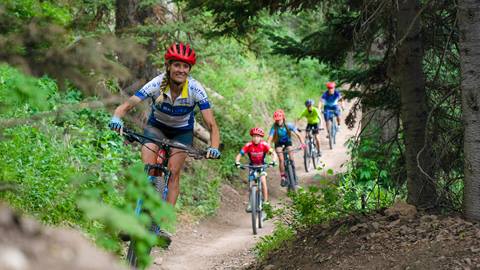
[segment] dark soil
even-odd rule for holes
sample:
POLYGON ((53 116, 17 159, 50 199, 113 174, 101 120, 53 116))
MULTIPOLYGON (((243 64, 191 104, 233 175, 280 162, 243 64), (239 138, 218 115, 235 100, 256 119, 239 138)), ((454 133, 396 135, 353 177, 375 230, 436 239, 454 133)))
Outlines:
POLYGON ((388 210, 366 215, 353 215, 343 219, 334 221, 327 225, 318 225, 299 232, 296 239, 279 250, 273 252, 265 261, 249 267, 249 269, 376 269, 436 269, 480 269, 480 225, 468 222, 457 216, 442 216, 414 213, 400 213, 388 210))

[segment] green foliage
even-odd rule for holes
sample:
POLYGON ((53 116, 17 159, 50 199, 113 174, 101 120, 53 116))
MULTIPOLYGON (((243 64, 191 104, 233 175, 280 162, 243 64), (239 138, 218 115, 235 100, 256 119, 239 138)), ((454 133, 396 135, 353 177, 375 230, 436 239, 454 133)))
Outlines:
POLYGON ((281 223, 277 223, 274 231, 272 235, 267 235, 262 237, 255 247, 255 251, 257 255, 260 259, 264 259, 272 252, 280 248, 285 246, 289 241, 293 239, 295 235, 295 231, 291 228, 281 223))
POLYGON ((221 181, 216 173, 212 173, 212 168, 217 161, 212 161, 212 163, 199 162, 195 162, 191 164, 184 175, 182 175, 181 190, 181 195, 176 205, 177 209, 183 212, 187 212, 200 217, 214 214, 218 208, 220 201, 220 194, 219 189, 221 181))
POLYGON ((51 85, 51 80, 45 77, 44 79, 37 80, 25 75, 17 70, 5 65, 0 65, 0 116, 10 111, 14 108, 24 105, 28 101, 31 110, 39 110, 46 109, 47 102, 45 102, 48 96, 52 94, 56 91, 56 85, 51 85))

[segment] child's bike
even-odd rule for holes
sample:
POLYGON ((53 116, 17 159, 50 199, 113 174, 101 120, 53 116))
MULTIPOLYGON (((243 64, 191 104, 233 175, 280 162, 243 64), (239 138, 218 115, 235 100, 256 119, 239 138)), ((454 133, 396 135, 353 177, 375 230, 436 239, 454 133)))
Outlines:
POLYGON ((271 167, 275 165, 275 163, 270 163, 262 165, 248 165, 240 164, 238 168, 245 169, 249 168, 248 184, 249 182, 249 204, 251 207, 252 227, 254 236, 257 234, 257 218, 258 220, 258 228, 262 228, 263 216, 262 208, 263 204, 263 194, 262 192, 263 188, 260 180, 261 176, 265 174, 266 168, 271 167))

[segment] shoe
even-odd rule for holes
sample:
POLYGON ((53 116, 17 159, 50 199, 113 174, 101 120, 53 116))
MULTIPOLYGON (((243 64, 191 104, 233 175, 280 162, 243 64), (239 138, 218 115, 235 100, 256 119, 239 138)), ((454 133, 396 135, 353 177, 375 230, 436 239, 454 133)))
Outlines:
POLYGON ((167 248, 169 247, 172 241, 171 237, 173 236, 168 232, 164 230, 160 229, 160 231, 156 234, 160 241, 159 242, 159 246, 166 249, 167 248))
POLYGON ((252 211, 252 207, 250 201, 249 201, 246 209, 244 210, 248 213, 251 213, 252 211))
POLYGON ((317 157, 321 157, 322 156, 322 152, 320 151, 319 150, 317 155, 319 156, 317 157))
POLYGON ((168 232, 162 229, 157 225, 152 225, 152 229, 154 233, 155 233, 159 240, 159 246, 166 249, 167 248, 168 248, 172 241, 172 235, 168 232))
POLYGON ((340 132, 340 125, 337 125, 337 127, 336 131, 339 132, 340 132))
POLYGON ((282 176, 281 179, 281 184, 280 182, 281 187, 286 187, 288 184, 287 180, 285 176, 282 176))

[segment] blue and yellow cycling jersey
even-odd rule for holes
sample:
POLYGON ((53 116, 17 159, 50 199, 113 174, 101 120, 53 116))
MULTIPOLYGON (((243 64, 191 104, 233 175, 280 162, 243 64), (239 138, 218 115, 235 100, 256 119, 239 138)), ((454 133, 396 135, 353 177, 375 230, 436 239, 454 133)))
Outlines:
POLYGON ((156 126, 171 128, 181 130, 192 130, 194 126, 194 109, 197 104, 201 111, 211 107, 205 90, 201 84, 190 76, 185 83, 180 96, 173 102, 172 100, 170 87, 167 86, 163 93, 160 93, 160 85, 166 73, 163 73, 156 77, 134 94, 142 100, 144 100, 149 97, 152 98, 152 110, 148 121, 156 126), (163 100, 159 103, 155 102, 160 95, 163 95, 163 100))
POLYGON ((277 141, 274 143, 284 143, 291 142, 291 138, 289 135, 289 131, 293 131, 293 132, 297 131, 297 129, 294 124, 290 123, 286 123, 286 126, 285 124, 281 126, 275 126, 275 123, 270 130, 269 136, 270 136, 274 137, 275 133, 276 129, 277 131, 277 141), (288 127, 288 131, 287 129, 288 127))

